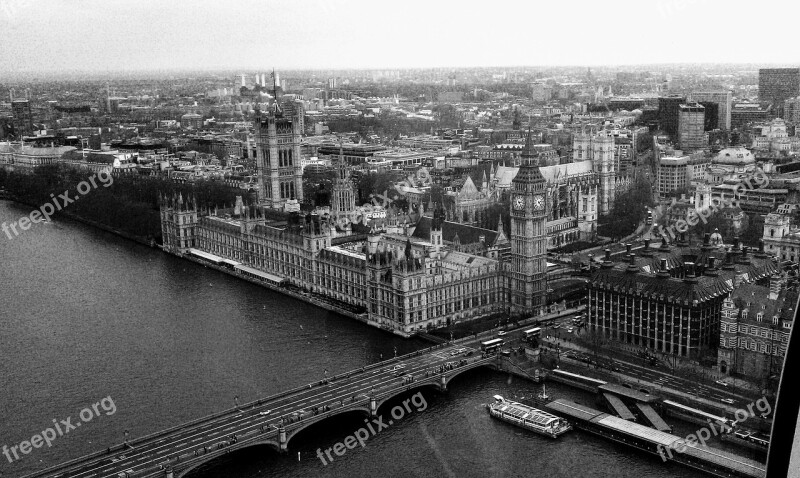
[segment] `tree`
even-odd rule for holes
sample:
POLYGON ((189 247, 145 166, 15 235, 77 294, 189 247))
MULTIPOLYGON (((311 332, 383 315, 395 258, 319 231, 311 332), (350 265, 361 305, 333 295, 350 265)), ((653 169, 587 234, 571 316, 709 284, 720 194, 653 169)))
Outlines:
POLYGON ((646 206, 651 207, 655 205, 650 181, 645 177, 639 176, 628 190, 616 195, 612 209, 608 215, 599 217, 599 225, 604 234, 620 238, 633 232, 644 219, 646 214, 646 206))

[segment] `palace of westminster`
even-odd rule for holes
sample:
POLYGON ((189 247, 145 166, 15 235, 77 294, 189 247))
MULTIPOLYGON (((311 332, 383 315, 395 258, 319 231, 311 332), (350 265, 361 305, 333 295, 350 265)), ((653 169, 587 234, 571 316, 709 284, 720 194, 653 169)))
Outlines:
POLYGON ((541 166, 528 134, 519 167, 498 166, 479 189, 468 178, 447 209, 441 203, 418 215, 415 224, 388 218, 380 230, 373 227, 368 234, 355 235, 332 218, 346 216, 355 209, 355 194, 348 167, 340 160, 332 193, 330 218, 316 214, 283 216, 272 211, 298 210, 303 191, 300 144, 302 137, 299 114, 274 105, 267 112, 258 112, 255 120, 259 205, 238 204, 225 210, 202 211, 186 197, 164 199, 161 210, 164 250, 175 254, 214 258, 265 282, 287 284, 364 311, 368 323, 404 335, 501 312, 536 315, 546 312, 546 249, 579 240, 592 240, 599 215, 607 213, 613 203, 613 191, 621 186, 615 174, 613 140, 601 132, 577 134, 574 141, 573 163, 541 166), (476 214, 485 214, 502 194, 510 200, 510 235, 506 237, 500 220, 493 230, 475 226, 476 214))

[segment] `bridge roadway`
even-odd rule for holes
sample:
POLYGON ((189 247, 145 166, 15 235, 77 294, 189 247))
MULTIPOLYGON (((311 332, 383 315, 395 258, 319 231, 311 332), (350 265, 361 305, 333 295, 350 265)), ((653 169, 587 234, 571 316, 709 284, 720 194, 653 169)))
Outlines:
POLYGON ((482 357, 481 352, 465 345, 444 344, 346 373, 184 424, 34 473, 26 477, 90 478, 109 477, 158 477, 179 478, 196 468, 226 453, 251 446, 265 445, 284 452, 291 438, 305 428, 335 415, 360 411, 365 417, 376 416, 380 407, 386 400, 418 388, 427 386, 445 390, 449 381, 460 373, 481 366, 499 368, 499 356, 482 357), (472 356, 464 355, 473 350, 472 356))

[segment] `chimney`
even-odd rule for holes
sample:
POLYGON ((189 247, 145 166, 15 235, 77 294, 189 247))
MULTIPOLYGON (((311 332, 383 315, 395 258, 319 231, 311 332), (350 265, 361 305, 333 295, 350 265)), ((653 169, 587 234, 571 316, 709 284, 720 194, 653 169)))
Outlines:
POLYGON ((629 262, 628 266, 626 270, 627 272, 634 273, 639 271, 639 269, 636 265, 635 256, 636 258, 635 254, 629 254, 628 257, 628 262, 629 262))
POLYGON ((652 255, 649 249, 650 245, 650 239, 648 238, 644 240, 644 246, 640 254, 641 255, 646 257, 650 257, 652 255))
POLYGON ((668 242, 666 236, 662 236, 662 241, 661 245, 659 249, 660 251, 664 251, 668 252, 670 250, 668 242))
POLYGON ((771 300, 777 300, 780 293, 784 288, 786 283, 786 279, 780 275, 777 274, 770 277, 769 286, 770 290, 768 298, 771 300))
POLYGON ((626 249, 626 253, 627 255, 631 255, 632 248, 632 244, 630 243, 628 243, 625 245, 626 249))
POLYGON ((607 248, 604 250, 605 254, 604 262, 611 262, 611 252, 609 248, 607 248))
POLYGON ((750 264, 750 260, 747 254, 748 250, 748 246, 743 246, 741 252, 741 254, 737 261, 737 263, 747 265, 745 264, 750 264))
POLYGON ((687 269, 687 273, 684 279, 684 283, 697 283, 698 281, 696 275, 696 271, 695 266, 697 265, 693 262, 685 263, 686 269, 687 269))
POLYGON ((667 269, 667 259, 665 258, 661 258, 660 261, 659 272, 658 270, 657 276, 661 278, 668 278, 670 277, 670 273, 667 269))
POLYGON ((719 276, 718 275, 718 271, 715 267, 716 263, 716 258, 714 257, 709 257, 708 260, 708 267, 705 269, 704 274, 708 276, 715 277, 719 276))

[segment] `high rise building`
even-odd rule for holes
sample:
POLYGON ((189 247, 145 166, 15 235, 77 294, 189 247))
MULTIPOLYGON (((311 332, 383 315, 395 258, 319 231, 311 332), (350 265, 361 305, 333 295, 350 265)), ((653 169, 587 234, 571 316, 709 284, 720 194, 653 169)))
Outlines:
POLYGON ((800 124, 800 97, 796 97, 785 100, 784 104, 783 119, 787 122, 793 123, 794 125, 800 124))
POLYGON ((34 127, 33 124, 33 118, 30 101, 26 99, 20 99, 12 101, 12 123, 14 127, 15 134, 19 137, 25 135, 32 135, 34 127))
POLYGON ((781 117, 783 113, 784 100, 800 95, 800 68, 772 68, 770 69, 759 69, 759 100, 763 103, 771 103, 773 106, 773 113, 781 117))
POLYGON ((680 149, 696 149, 704 147, 706 143, 704 131, 705 121, 705 108, 701 105, 697 103, 681 104, 679 110, 679 116, 677 141, 680 149))
POLYGON ((659 102, 658 119, 661 129, 667 134, 674 138, 677 134, 678 130, 678 118, 680 105, 686 103, 686 98, 678 95, 671 95, 664 97, 659 97, 658 102, 659 102))
POLYGON ((547 200, 544 192, 546 182, 538 168, 536 154, 532 147, 531 134, 529 130, 522 156, 522 164, 511 185, 511 257, 509 273, 510 305, 512 313, 540 313, 546 304, 546 254, 547 236, 546 232, 547 210, 547 200))
POLYGON ((301 122, 296 110, 293 115, 286 114, 277 100, 267 112, 257 111, 255 119, 255 136, 257 155, 258 198, 260 203, 272 208, 284 208, 289 200, 303 201, 301 147, 302 135, 301 122))
POLYGON ((706 122, 712 129, 717 128, 727 130, 731 129, 732 93, 729 91, 701 91, 697 92, 692 92, 689 96, 689 101, 697 102, 703 104, 706 108, 706 122), (717 104, 717 113, 716 124, 709 123, 709 111, 708 104, 717 104))

